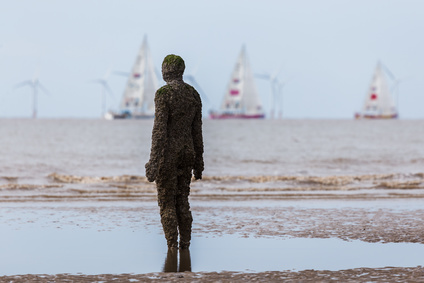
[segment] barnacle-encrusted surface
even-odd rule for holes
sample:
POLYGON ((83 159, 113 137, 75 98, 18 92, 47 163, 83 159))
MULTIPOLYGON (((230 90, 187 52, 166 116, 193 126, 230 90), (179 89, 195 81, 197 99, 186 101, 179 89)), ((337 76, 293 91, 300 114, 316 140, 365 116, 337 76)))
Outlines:
POLYGON ((188 200, 192 170, 196 179, 200 179, 204 168, 203 155, 202 116, 202 106, 200 96, 194 88, 184 82, 182 77, 185 67, 183 59, 176 55, 167 55, 164 60, 162 66, 163 77, 167 84, 159 89, 155 95, 155 117, 152 135, 152 145, 150 159, 146 166, 146 177, 151 181, 156 181, 162 224, 169 247, 177 247, 178 230, 180 234, 180 246, 188 247, 190 240, 192 218, 188 200))

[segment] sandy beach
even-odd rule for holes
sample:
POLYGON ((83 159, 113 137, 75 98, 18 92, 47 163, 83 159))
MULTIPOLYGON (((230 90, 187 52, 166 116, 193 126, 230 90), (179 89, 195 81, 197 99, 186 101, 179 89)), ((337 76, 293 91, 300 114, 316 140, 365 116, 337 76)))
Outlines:
MULTIPOLYGON (((389 251, 397 244, 410 244, 419 249, 424 242, 424 211, 422 207, 421 186, 409 187, 391 195, 385 190, 376 188, 372 189, 333 190, 328 188, 340 183, 341 178, 335 177, 322 180, 318 187, 311 186, 306 190, 269 187, 276 182, 275 177, 262 176, 258 181, 239 180, 249 185, 225 190, 219 189, 218 183, 229 182, 226 178, 207 177, 201 182, 194 182, 191 203, 194 218, 192 254, 192 272, 165 273, 160 269, 154 272, 124 272, 100 273, 93 268, 94 273, 86 272, 56 272, 52 266, 51 272, 9 274, 0 278, 1 282, 66 282, 109 282, 113 281, 140 282, 160 281, 165 282, 230 282, 244 281, 277 282, 283 281, 304 282, 374 282, 378 281, 419 282, 424 281, 424 270, 420 256, 410 258, 411 265, 407 267, 408 261, 398 260, 403 266, 385 265, 384 254, 379 255, 379 250, 373 251, 374 244, 389 251), (208 245, 219 246, 219 239, 229 241, 236 254, 249 249, 259 257, 263 256, 257 270, 249 268, 233 270, 218 266, 212 262, 221 260, 218 255, 209 252, 208 245), (375 267, 358 266, 343 249, 356 243, 360 249, 369 249, 375 254, 375 267), (320 267, 319 260, 327 257, 347 263, 341 267, 332 261, 320 267), (300 239, 291 251, 274 245, 300 239), (206 261, 199 255, 202 251, 209 254, 210 262, 200 266, 196 261, 206 261), (311 255, 300 250, 322 245, 322 249, 311 255), (308 264, 284 268, 292 259, 308 264), (275 258, 271 256, 272 246, 283 251, 281 255, 275 258), (245 239, 248 246, 241 246, 239 251, 232 243, 242 243, 245 239), (281 268, 276 268, 270 261, 281 260, 281 268), (341 254, 334 254, 334 249, 342 249, 341 254), (322 242, 301 242, 309 240, 322 242)), ((49 185, 20 186, 7 178, 0 193, 2 203, 0 225, 18 235, 26 239, 26 228, 37 227, 32 237, 58 238, 71 230, 77 240, 79 236, 90 242, 92 236, 83 231, 93 231, 100 235, 112 234, 114 241, 126 241, 124 232, 113 234, 122 231, 135 231, 131 246, 137 246, 137 238, 147 231, 159 247, 159 257, 164 257, 165 251, 154 187, 141 176, 121 176, 105 178, 91 178, 79 176, 56 175, 49 176, 51 181, 49 185)), ((42 253, 56 248, 47 246, 38 250, 29 251, 36 258, 42 253)), ((399 257, 408 257, 408 249, 404 253, 394 252, 399 257)), ((60 250, 62 246, 58 244, 59 250, 64 258, 73 257, 60 250)), ((92 252, 102 254, 104 247, 100 246, 98 251, 94 247, 92 252)), ((90 258, 80 260, 90 267, 90 258)), ((76 241, 75 247, 81 246, 82 240, 76 241)), ((366 258, 358 260, 367 265, 366 258)), ((115 250, 110 251, 112 258, 115 250)))
POLYGON ((259 282, 423 282, 424 274, 424 267, 405 268, 387 267, 385 268, 363 268, 335 271, 325 271, 307 270, 296 272, 282 272, 274 271, 258 273, 223 272, 197 273, 190 272, 180 273, 160 273, 138 274, 126 274, 78 275, 65 274, 49 275, 32 275, 4 276, 0 277, 0 282, 14 282, 18 283, 25 282, 250 282, 254 281, 259 282))

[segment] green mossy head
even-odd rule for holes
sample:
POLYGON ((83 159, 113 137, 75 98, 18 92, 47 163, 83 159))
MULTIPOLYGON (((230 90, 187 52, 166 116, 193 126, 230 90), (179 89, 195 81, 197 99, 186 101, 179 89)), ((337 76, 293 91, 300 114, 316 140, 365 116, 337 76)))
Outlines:
POLYGON ((180 56, 172 54, 170 54, 165 57, 162 64, 162 71, 163 79, 167 82, 174 80, 182 80, 182 77, 185 69, 185 65, 184 61, 180 56))

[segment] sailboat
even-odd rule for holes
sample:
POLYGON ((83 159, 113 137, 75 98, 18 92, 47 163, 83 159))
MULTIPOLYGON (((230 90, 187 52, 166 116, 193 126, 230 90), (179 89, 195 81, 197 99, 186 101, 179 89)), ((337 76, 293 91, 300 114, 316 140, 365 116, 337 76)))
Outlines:
POLYGON ((109 111, 105 116, 106 119, 133 119, 154 118, 154 99, 155 93, 158 88, 158 80, 154 68, 149 47, 147 41, 147 37, 145 36, 127 81, 118 112, 109 111))
POLYGON ((243 46, 239 55, 232 73, 219 111, 214 111, 210 112, 210 118, 215 119, 240 119, 263 118, 265 117, 261 102, 255 86, 253 74, 250 68, 249 62, 247 58, 245 47, 243 46))
POLYGON ((394 101, 384 74, 382 68, 381 62, 378 62, 377 66, 370 85, 367 93, 365 99, 363 106, 362 112, 358 113, 355 113, 355 119, 394 119, 398 117, 397 110, 394 101))

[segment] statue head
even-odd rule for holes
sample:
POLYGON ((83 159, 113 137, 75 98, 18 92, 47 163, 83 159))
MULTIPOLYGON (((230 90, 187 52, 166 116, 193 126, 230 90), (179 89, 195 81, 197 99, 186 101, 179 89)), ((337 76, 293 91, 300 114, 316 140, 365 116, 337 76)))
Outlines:
POLYGON ((184 61, 180 56, 172 54, 165 56, 163 63, 162 64, 162 73, 163 79, 167 82, 169 82, 175 80, 182 80, 182 77, 185 69, 185 65, 184 61))

